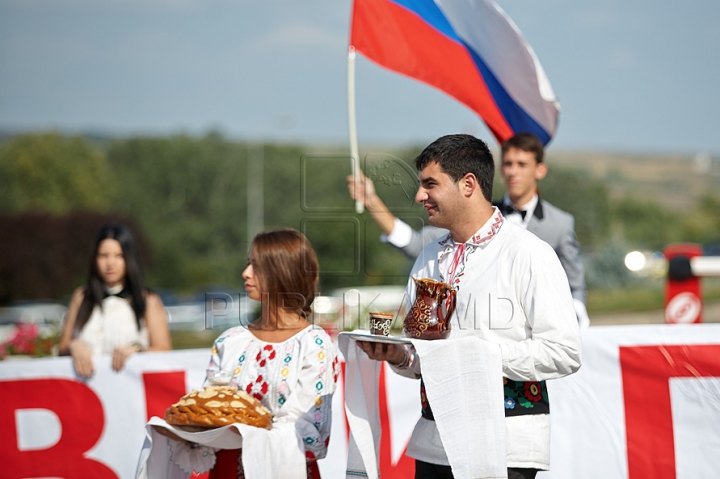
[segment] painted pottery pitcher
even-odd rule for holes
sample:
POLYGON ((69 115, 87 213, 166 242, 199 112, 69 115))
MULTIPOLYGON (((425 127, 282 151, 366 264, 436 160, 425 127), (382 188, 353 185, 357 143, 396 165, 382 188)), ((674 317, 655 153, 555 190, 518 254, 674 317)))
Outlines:
POLYGON ((418 279, 412 278, 416 286, 416 298, 404 321, 403 330, 407 337, 430 340, 447 338, 450 332, 450 319, 455 308, 456 300, 456 291, 446 283, 427 278, 418 279))

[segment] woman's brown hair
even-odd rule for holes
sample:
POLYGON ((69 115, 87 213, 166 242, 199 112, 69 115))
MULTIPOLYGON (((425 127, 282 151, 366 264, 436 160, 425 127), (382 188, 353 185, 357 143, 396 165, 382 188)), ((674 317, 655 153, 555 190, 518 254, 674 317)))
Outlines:
POLYGON ((268 296, 270 309, 274 310, 278 308, 289 309, 307 318, 312 311, 310 307, 314 300, 317 290, 319 275, 317 256, 308 239, 301 233, 293 229, 284 229, 261 233, 255 236, 251 248, 253 271, 259 280, 261 293, 268 296))

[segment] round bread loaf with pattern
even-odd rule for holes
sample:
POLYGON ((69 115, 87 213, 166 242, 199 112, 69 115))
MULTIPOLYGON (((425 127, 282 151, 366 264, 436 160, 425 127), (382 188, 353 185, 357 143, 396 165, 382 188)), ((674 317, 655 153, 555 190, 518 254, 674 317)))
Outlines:
POLYGON ((188 426, 214 428, 236 423, 240 423, 268 429, 272 429, 272 417, 269 411, 255 398, 242 391, 226 386, 209 386, 200 391, 194 390, 182 397, 178 402, 167 409, 165 415, 165 419, 168 424, 179 426, 188 426))

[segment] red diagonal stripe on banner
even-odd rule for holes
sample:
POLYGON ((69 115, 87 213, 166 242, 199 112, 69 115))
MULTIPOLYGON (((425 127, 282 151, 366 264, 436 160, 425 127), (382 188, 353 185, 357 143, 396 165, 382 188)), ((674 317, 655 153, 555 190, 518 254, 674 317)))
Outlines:
POLYGON ((385 367, 381 367, 379 381, 379 409, 381 426, 383 431, 380 444, 380 476, 395 479, 413 479, 415 470, 414 465, 414 460, 406 455, 406 449, 396 464, 392 464, 392 431, 390 423, 386 382, 385 367))

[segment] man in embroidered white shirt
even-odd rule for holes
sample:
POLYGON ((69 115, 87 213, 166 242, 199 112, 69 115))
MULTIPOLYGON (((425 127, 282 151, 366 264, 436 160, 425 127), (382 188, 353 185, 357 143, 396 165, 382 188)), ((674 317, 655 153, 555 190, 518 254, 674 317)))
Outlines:
MULTIPOLYGON (((430 243, 417 258, 412 270, 412 278, 428 277, 448 283, 457 291, 456 309, 451 322, 451 335, 446 341, 471 336, 499 345, 502 363, 508 475, 511 479, 534 478, 538 470, 549 470, 549 403, 544 381, 572 374, 581 366, 581 347, 579 331, 566 275, 553 249, 533 234, 505 219, 497 207, 491 204, 494 161, 485 142, 468 135, 448 135, 433 142, 416 159, 420 185, 415 199, 425 207, 431 225, 449 230, 449 234, 430 243)), ((452 469, 435 423, 431 407, 442 408, 443 404, 428 404, 425 400, 408 448, 408 455, 416 459, 416 479, 453 478, 452 469)), ((422 366, 414 349, 379 343, 357 342, 372 360, 388 360, 398 374, 421 379, 422 366)), ((411 279, 408 285, 408 306, 413 305, 415 289, 411 279)), ((447 371, 459 375, 463 371, 447 371)))
MULTIPOLYGON (((544 160, 544 148, 540 139, 532 133, 518 133, 502 143, 499 167, 507 191, 503 199, 495 204, 508 221, 527 229, 552 246, 559 258, 568 278, 577 318, 581 328, 589 326, 590 322, 586 309, 586 288, 584 276, 584 267, 580 259, 580 245, 574 230, 574 217, 539 197, 538 182, 546 176, 548 168, 544 160)), ((420 230, 414 230, 406 223, 395 217, 377 194, 372 181, 360 172, 356 181, 354 175, 348 176, 348 188, 353 199, 363 201, 367 210, 383 232, 381 240, 394 246, 410 258, 415 259, 425 246, 435 239, 446 236, 448 230, 427 225, 420 230)))

